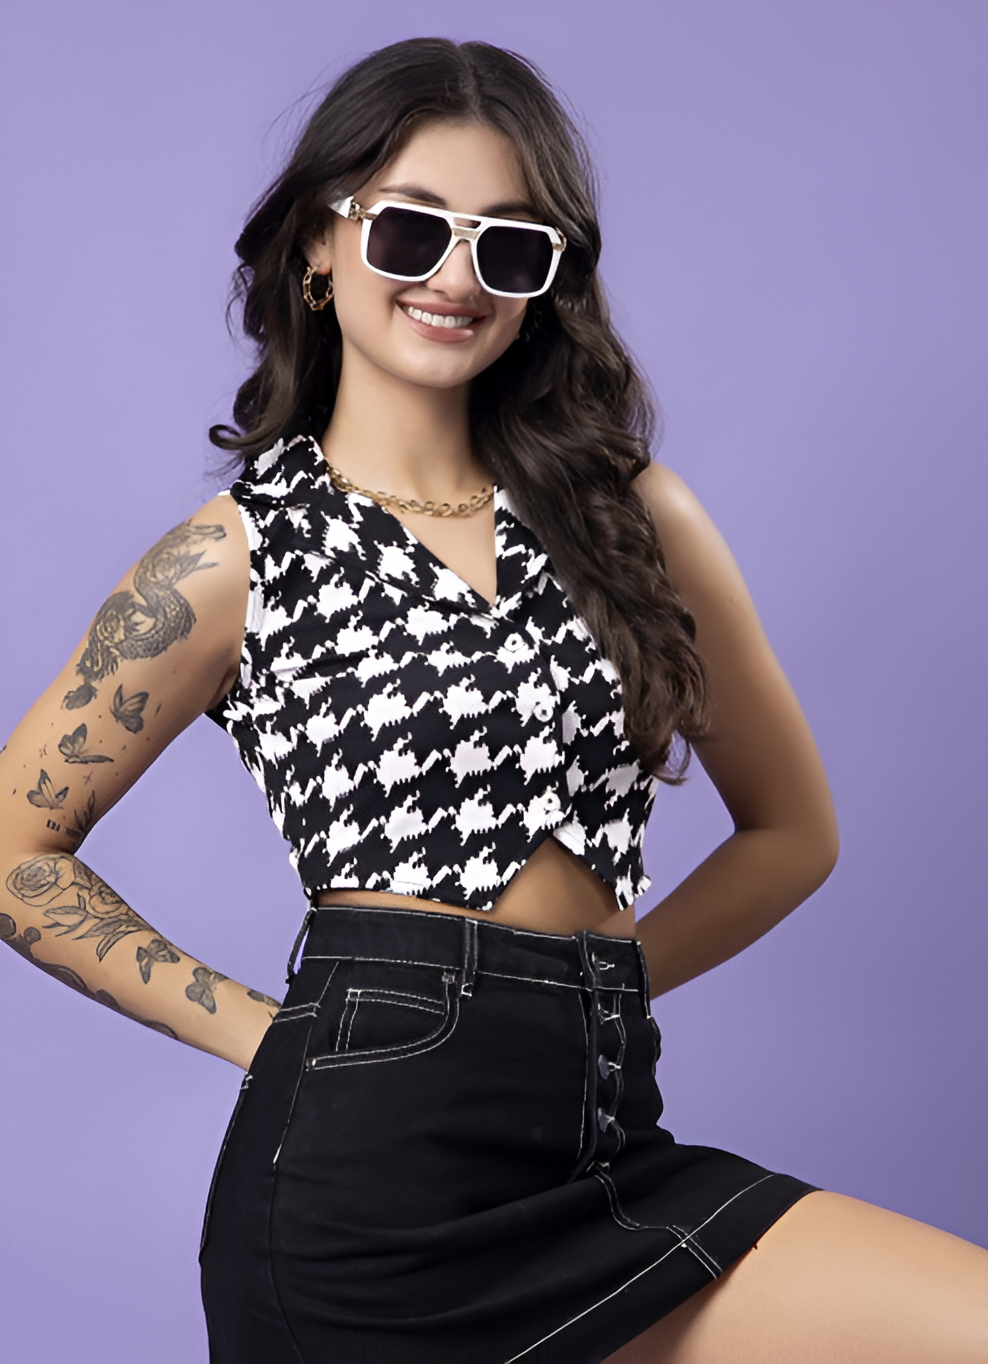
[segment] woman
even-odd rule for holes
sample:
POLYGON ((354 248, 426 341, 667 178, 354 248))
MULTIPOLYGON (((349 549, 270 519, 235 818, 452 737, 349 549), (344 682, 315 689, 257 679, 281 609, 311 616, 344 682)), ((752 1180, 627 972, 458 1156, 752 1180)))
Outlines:
POLYGON ((657 1040, 646 1001, 744 949, 820 885, 837 855, 834 819, 818 755, 726 549, 688 489, 648 458, 649 406, 639 376, 611 330, 595 271, 600 239, 580 141, 539 76, 521 60, 488 46, 419 39, 374 54, 335 85, 238 242, 245 324, 259 358, 216 442, 245 460, 239 481, 151 549, 99 610, 86 639, 3 752, 3 938, 74 989, 248 1071, 213 1182, 203 1235, 204 1296, 215 1364, 323 1361, 970 1360, 988 1358, 988 1255, 953 1237, 709 1148, 681 1147, 658 1125, 657 1040), (161 936, 75 855, 91 826, 200 712, 226 726, 265 793, 313 904, 293 953, 285 1004, 230 980, 161 936), (734 818, 736 833, 635 927, 634 901, 645 891, 640 841, 657 779, 676 781, 694 747, 734 818))

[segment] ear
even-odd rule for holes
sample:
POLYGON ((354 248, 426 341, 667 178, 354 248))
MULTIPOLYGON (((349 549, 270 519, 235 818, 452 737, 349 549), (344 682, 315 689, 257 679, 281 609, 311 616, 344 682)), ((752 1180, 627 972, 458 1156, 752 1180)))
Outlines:
POLYGON ((318 274, 330 274, 332 269, 332 238, 331 229, 328 225, 322 235, 307 242, 304 247, 304 254, 309 264, 318 274))

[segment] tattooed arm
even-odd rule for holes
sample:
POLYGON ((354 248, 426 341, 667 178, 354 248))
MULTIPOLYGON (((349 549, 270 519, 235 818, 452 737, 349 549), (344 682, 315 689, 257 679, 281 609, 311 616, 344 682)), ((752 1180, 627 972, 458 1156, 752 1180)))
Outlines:
MULTIPOLYGON (((0 757, 0 938, 29 961, 89 997, 156 1030, 247 1067, 278 1002, 240 985, 175 947, 74 855, 91 827, 113 805, 178 733, 225 694, 238 670, 248 583, 248 554, 240 517, 230 497, 219 497, 156 544, 103 604, 74 658, 17 729, 0 757)), ((167 850, 149 848, 158 858, 167 850)))

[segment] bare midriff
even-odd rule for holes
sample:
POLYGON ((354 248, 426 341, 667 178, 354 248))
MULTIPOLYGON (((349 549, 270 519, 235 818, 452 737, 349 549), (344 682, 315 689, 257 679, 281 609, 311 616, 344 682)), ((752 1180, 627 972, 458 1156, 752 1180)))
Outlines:
POLYGON ((613 890, 597 877, 584 862, 548 836, 513 878, 489 911, 479 911, 432 900, 390 893, 359 890, 322 891, 316 900, 319 905, 341 904, 372 907, 422 909, 473 917, 540 932, 569 935, 591 928, 617 936, 636 937, 634 907, 620 909, 613 890))

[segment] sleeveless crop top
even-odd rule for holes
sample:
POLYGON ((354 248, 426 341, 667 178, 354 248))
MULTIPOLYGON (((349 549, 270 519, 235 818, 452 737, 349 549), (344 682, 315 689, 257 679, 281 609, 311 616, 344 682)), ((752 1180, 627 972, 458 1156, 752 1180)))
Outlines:
POLYGON ((564 593, 540 542, 517 518, 504 491, 495 492, 496 601, 490 604, 432 554, 402 523, 371 499, 334 488, 320 446, 308 435, 276 445, 230 488, 246 527, 251 559, 249 604, 239 678, 210 716, 231 734, 291 849, 290 856, 311 899, 323 888, 382 891, 488 910, 545 837, 552 835, 611 887, 623 908, 649 887, 642 864, 642 837, 658 783, 640 764, 625 737, 619 679, 564 593))

